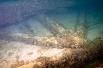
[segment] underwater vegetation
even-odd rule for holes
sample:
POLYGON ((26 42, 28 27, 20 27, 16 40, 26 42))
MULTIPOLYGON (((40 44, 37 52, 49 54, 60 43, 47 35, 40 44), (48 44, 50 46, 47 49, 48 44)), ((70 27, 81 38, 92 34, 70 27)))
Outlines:
MULTIPOLYGON (((87 68, 95 68, 96 66, 99 62, 99 61, 103 60, 102 55, 103 57, 103 52, 102 54, 103 48, 103 39, 102 35, 93 40, 88 40, 90 39, 86 38, 85 30, 86 30, 85 24, 79 25, 79 28, 78 26, 76 27, 80 30, 74 30, 76 31, 66 29, 66 28, 54 21, 50 22, 52 23, 47 23, 45 22, 41 24, 45 26, 50 32, 51 30, 52 35, 48 36, 44 36, 34 35, 32 30, 30 26, 29 25, 25 25, 25 30, 27 30, 28 35, 24 34, 20 35, 19 33, 15 33, 9 34, 6 38, 6 40, 8 36, 9 42, 9 43, 6 41, 1 40, 1 44, 6 43, 5 46, 1 45, 0 60, 0 67, 5 68, 87 68), (98 62, 96 63, 95 63, 94 62, 98 60, 98 62), (20 42, 15 42, 15 41, 19 41, 20 42), (93 65, 90 66, 90 63, 93 65), (94 64, 93 64, 91 63, 92 61, 94 64), (10 42, 11 41, 13 42, 10 42)), ((5 40, 5 38, 3 39, 5 40)))
POLYGON ((0 68, 100 68, 98 67, 103 68, 103 26, 102 28, 103 23, 103 19, 102 6, 103 6, 102 1, 98 0, 47 0, 0 0, 0 68))

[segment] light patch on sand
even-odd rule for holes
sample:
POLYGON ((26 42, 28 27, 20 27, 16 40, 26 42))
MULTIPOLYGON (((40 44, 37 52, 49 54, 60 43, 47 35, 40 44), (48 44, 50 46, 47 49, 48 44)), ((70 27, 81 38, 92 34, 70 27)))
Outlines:
POLYGON ((7 44, 4 45, 6 46, 0 45, 1 46, 3 47, 0 49, 0 67, 5 66, 2 68, 6 68, 4 67, 9 68, 10 68, 11 64, 15 64, 20 61, 23 61, 24 64, 28 62, 35 61, 37 58, 42 57, 47 57, 52 58, 50 59, 54 61, 60 59, 62 57, 64 50, 64 49, 50 48, 45 48, 38 46, 32 45, 28 45, 23 43, 15 42, 10 42, 7 44))

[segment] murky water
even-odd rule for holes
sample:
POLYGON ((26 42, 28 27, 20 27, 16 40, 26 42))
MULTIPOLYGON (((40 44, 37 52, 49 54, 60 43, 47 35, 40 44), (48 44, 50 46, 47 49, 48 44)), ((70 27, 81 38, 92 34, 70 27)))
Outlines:
MULTIPOLYGON (((101 5, 102 7, 102 1, 92 0, 81 1, 79 0, 10 0, 6 0, 4 1, 0 1, 0 58, 0 64, 2 60, 4 63, 1 64, 1 67, 9 65, 14 65, 15 67, 15 64, 10 64, 9 61, 13 62, 12 61, 17 59, 23 59, 26 63, 26 59, 30 60, 31 58, 34 62, 34 57, 37 58, 42 56, 51 57, 49 58, 54 57, 53 59, 53 60, 57 60, 54 56, 55 55, 59 56, 58 53, 62 53, 64 53, 63 55, 60 55, 60 57, 65 57, 63 56, 65 53, 68 56, 68 57, 73 54, 78 54, 80 57, 82 54, 82 57, 78 59, 81 59, 81 61, 83 57, 84 61, 89 55, 89 50, 90 52, 90 56, 91 56, 93 51, 94 51, 93 55, 96 52, 99 52, 100 49, 102 49, 102 44, 100 44, 103 40, 99 39, 97 39, 95 38, 101 37, 103 38, 103 11, 101 5), (88 51, 88 54, 86 54, 85 47, 88 51), (63 47, 58 47, 57 47, 54 45, 61 46, 63 47), (86 40, 86 44, 84 45, 85 44, 81 44, 85 42, 86 40), (81 46, 79 49, 80 44, 81 45, 83 45, 84 47, 81 46), (19 58, 15 55, 19 55, 20 56, 19 58), (12 60, 12 58, 12 57, 17 58, 12 60), (69 46, 69 47, 66 48, 65 45, 69 46), (11 58, 8 58, 8 56, 11 57, 11 58), (95 45, 91 43, 95 43, 95 45), (83 55, 84 53, 85 51, 85 55, 83 55), (85 57, 83 56, 88 55, 85 57), (94 39, 95 39, 97 40, 95 41, 94 39), (89 40, 93 40, 93 41, 91 41, 89 40), (63 46, 63 44, 64 45, 64 49, 63 46), (71 45, 71 48, 70 46, 68 45, 71 45), (5 63, 4 60, 5 60, 6 60, 5 63), (42 46, 45 45, 44 47, 42 46), (53 45, 54 47, 51 46, 53 45), (64 50, 66 49, 67 51, 64 50), (40 54, 38 53, 41 52, 40 54), (80 52, 81 54, 78 53, 80 52), (6 61, 8 62, 7 64, 6 61), (97 51, 96 49, 97 47, 97 51), (62 51, 63 48, 63 52, 62 51)), ((35 66, 32 64, 35 62, 31 63, 31 66, 35 66)), ((23 63, 25 67, 25 63, 23 61, 23 63)), ((40 61, 39 64, 41 64, 40 61)), ((60 62, 59 60, 57 61, 60 62)), ((20 63, 22 62, 21 60, 20 63)), ((33 68, 35 67, 30 67, 33 68)))
POLYGON ((59 4, 57 1, 57 6, 55 2, 53 6, 52 4, 52 2, 50 7, 47 6, 49 6, 49 2, 48 1, 40 2, 40 5, 38 1, 37 2, 36 0, 34 5, 33 4, 31 0, 28 4, 25 4, 29 1, 22 1, 24 0, 20 1, 1 2, 1 6, 0 8, 3 10, 0 10, 0 17, 3 19, 0 19, 0 25, 1 31, 0 33, 5 32, 5 33, 9 32, 30 33, 28 34, 39 35, 51 35, 50 30, 47 30, 51 28, 49 27, 45 27, 46 23, 47 24, 51 22, 55 22, 58 23, 66 29, 70 30, 75 31, 75 28, 78 32, 78 28, 82 25, 80 24, 87 26, 85 27, 86 31, 85 31, 87 38, 89 38, 91 40, 95 39, 97 37, 102 35, 103 33, 103 27, 102 29, 103 23, 103 15, 102 11, 101 6, 98 5, 98 2, 95 6, 95 2, 90 2, 90 4, 89 5, 89 1, 85 2, 74 1, 71 0, 70 2, 68 1, 63 1, 64 3, 59 4), (44 25, 41 23, 45 22, 45 25, 44 25), (8 7, 6 6, 7 4, 8 6, 8 7), (39 6, 36 6, 37 4, 39 6), (22 5, 24 4, 25 6, 22 5), (68 4, 70 5, 65 5, 68 4), (34 6, 35 6, 36 7, 32 7, 34 6), (84 4, 81 4, 82 3, 84 4), (16 9, 13 9, 14 8, 16 9), (30 29, 27 29, 28 28, 30 29))

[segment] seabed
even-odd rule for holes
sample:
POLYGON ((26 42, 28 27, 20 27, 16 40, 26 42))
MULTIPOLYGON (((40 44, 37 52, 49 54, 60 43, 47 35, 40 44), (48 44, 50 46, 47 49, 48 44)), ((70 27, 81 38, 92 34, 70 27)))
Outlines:
POLYGON ((37 36, 22 34, 22 37, 20 33, 12 33, 10 34, 11 36, 8 35, 7 37, 11 38, 12 41, 5 41, 5 37, 4 40, 0 40, 0 44, 3 44, 1 45, 0 46, 0 67, 5 68, 92 68, 98 65, 101 61, 103 54, 102 52, 103 48, 103 39, 102 37, 96 38, 97 39, 91 41, 86 38, 83 34, 79 33, 81 31, 76 31, 76 32, 68 30, 61 26, 60 24, 56 23, 48 23, 46 26, 50 25, 48 26, 53 28, 49 28, 53 34, 52 36, 37 36), (16 37, 16 39, 12 39, 12 37, 16 37), (15 42, 18 40, 20 40, 19 42, 15 42), (3 45, 4 43, 5 45, 5 46, 3 45), (90 64, 91 62, 91 66, 90 64))
POLYGON ((0 68, 103 68, 103 19, 102 0, 3 0, 5 1, 0 0, 0 68))

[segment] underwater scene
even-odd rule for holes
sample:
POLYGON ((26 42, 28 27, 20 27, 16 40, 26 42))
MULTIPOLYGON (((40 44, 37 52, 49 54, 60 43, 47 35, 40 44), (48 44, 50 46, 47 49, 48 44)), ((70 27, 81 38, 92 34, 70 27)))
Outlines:
POLYGON ((101 0, 0 0, 0 68, 103 68, 103 6, 103 1, 101 0))

